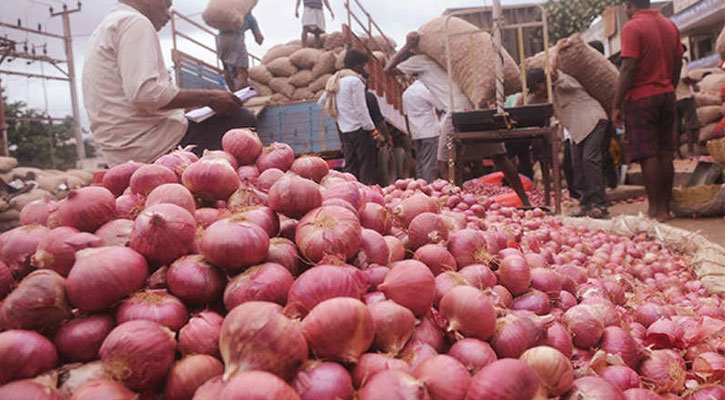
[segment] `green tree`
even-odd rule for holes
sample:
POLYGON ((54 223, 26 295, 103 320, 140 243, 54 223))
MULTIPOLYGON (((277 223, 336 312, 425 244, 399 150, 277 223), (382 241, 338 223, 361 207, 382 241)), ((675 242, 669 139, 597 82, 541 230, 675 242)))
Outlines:
POLYGON ((551 43, 553 44, 560 39, 567 37, 573 34, 587 29, 593 20, 609 7, 616 4, 617 0, 547 0, 544 7, 547 12, 548 28, 551 43))

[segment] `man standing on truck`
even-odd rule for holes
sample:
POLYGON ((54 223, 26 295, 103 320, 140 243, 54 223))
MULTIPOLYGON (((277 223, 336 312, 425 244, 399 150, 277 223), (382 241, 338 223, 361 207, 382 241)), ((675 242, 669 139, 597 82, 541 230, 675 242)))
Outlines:
POLYGON ((82 80, 85 106, 89 117, 94 138, 108 164, 112 166, 131 160, 148 163, 180 145, 196 145, 195 151, 198 155, 205 149, 221 149, 221 136, 231 128, 256 126, 255 118, 231 92, 218 90, 199 90, 181 89, 174 85, 165 66, 157 33, 170 19, 171 0, 121 0, 96 28, 90 38, 86 49, 82 80), (185 117, 183 109, 207 106, 225 115, 218 115, 200 123, 189 122, 185 117))
POLYGON ((242 26, 239 30, 231 31, 220 31, 216 38, 216 44, 218 56, 223 63, 225 80, 230 91, 234 92, 248 86, 248 75, 249 57, 245 42, 245 32, 251 29, 256 41, 259 45, 263 44, 264 38, 259 28, 257 21, 250 11, 245 17, 242 26))
POLYGON ((675 123, 677 113, 675 86, 679 83, 683 51, 679 31, 673 22, 663 16, 656 10, 650 9, 650 0, 626 0, 626 11, 630 20, 622 29, 622 66, 613 108, 613 120, 619 124, 624 123, 626 133, 627 153, 631 161, 640 163, 649 205, 648 215, 662 222, 670 219, 670 205, 674 176, 674 155, 676 150, 675 123))
MULTIPOLYGON (((304 0, 304 6, 302 20, 303 29, 301 39, 302 47, 307 47, 307 41, 308 33, 314 34, 315 38, 315 48, 322 48, 323 44, 321 38, 321 34, 325 33, 325 18, 323 8, 323 3, 330 13, 333 20, 334 20, 334 13, 331 8, 328 0, 304 0)), ((299 19, 299 7, 302 0, 297 0, 295 10, 295 17, 299 19)))

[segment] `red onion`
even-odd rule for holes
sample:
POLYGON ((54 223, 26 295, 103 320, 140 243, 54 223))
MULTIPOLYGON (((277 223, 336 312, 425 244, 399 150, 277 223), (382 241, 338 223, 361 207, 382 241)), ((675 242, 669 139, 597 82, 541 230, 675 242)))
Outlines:
POLYGON ((233 129, 226 132, 222 138, 222 148, 233 156, 240 165, 246 165, 253 164, 262 152, 262 143, 257 134, 250 129, 244 128, 239 129, 233 129))
POLYGON ((482 290, 494 287, 497 284, 498 280, 496 276, 489 267, 479 264, 471 264, 461 269, 459 272, 470 284, 472 286, 482 290))
POLYGON ((651 303, 646 303, 638 306, 634 312, 634 316, 636 321, 647 327, 653 323, 661 318, 666 316, 664 312, 663 307, 657 304, 651 303))
POLYGON ((432 315, 428 315, 421 318, 418 324, 415 328, 415 331, 410 341, 416 341, 428 344, 430 346, 437 352, 442 352, 444 344, 444 335, 442 330, 432 319, 432 315))
POLYGON ((115 200, 116 204, 116 215, 121 218, 134 219, 142 212, 145 207, 145 202, 144 198, 140 195, 134 194, 125 194, 120 196, 115 200))
MULTIPOLYGON (((619 327, 611 326, 604 329, 601 339, 601 349, 608 353, 620 356, 622 359, 630 368, 635 369, 637 368, 642 357, 640 349, 638 345, 629 333, 619 327)), ((576 338, 574 338, 574 342, 576 345, 576 338)))
POLYGON ((19 219, 20 225, 31 225, 36 224, 43 225, 47 225, 49 216, 53 210, 57 207, 57 203, 49 198, 34 201, 29 203, 20 211, 19 219))
POLYGON ((625 400, 623 392, 619 389, 613 386, 603 379, 596 377, 583 377, 575 380, 572 389, 563 399, 570 400, 586 399, 597 400, 625 400))
POLYGON ((686 400, 720 400, 725 399, 725 388, 722 386, 710 386, 708 387, 700 388, 684 399, 686 400))
POLYGON ((125 247, 129 245, 130 241, 130 235, 133 229, 134 221, 126 219, 116 219, 105 224, 96 231, 95 235, 104 241, 105 246, 116 246, 125 247))
POLYGON ((644 383, 657 392, 678 392, 684 389, 686 373, 685 361, 678 353, 670 349, 653 350, 647 358, 643 360, 639 368, 639 372, 644 383))
POLYGON ((149 194, 145 202, 145 207, 148 208, 157 204, 168 203, 177 205, 186 210, 193 215, 196 210, 196 204, 193 196, 189 190, 181 184, 175 183, 170 183, 166 184, 163 184, 153 189, 149 194))
POLYGON ((352 182, 342 182, 326 188, 322 194, 325 201, 336 199, 343 200, 350 204, 357 213, 365 209, 366 201, 357 185, 352 182))
POLYGON ((58 203, 58 207, 49 217, 49 224, 51 227, 64 226, 71 226, 83 231, 93 232, 101 226, 112 219, 115 215, 116 203, 112 193, 103 187, 96 186, 92 186, 70 191, 67 198, 58 203))
POLYGON ((337 297, 349 297, 359 300, 364 292, 363 282, 364 274, 354 268, 329 265, 320 265, 306 271, 298 277, 289 289, 287 296, 287 306, 284 313, 293 317, 304 317, 318 304, 325 300, 337 297))
POLYGON ((54 271, 46 270, 36 270, 23 279, 15 290, 6 297, 0 308, 0 326, 4 329, 24 329, 36 331, 40 333, 54 333, 61 324, 70 314, 70 309, 66 299, 64 279, 54 271))
POLYGON ((472 337, 484 340, 490 338, 494 331, 496 323, 496 315, 494 309, 486 295, 474 288, 469 286, 458 286, 449 291, 442 299, 440 303, 440 312, 442 316, 448 320, 448 331, 456 333, 466 337, 472 337))
POLYGON ((571 308, 578 304, 576 298, 569 292, 563 290, 559 292, 559 297, 556 303, 556 307, 560 309, 565 312, 571 308))
POLYGON ((562 320, 573 336, 573 342, 577 347, 586 348, 593 346, 598 343, 604 331, 604 324, 590 305, 578 305, 569 309, 564 315, 562 320))
POLYGON ((422 382, 417 380, 412 376, 405 372, 398 370, 386 370, 374 375, 364 384, 359 393, 359 400, 366 400, 388 399, 403 400, 412 399, 421 400, 429 400, 431 399, 425 386, 422 382))
POLYGON ((408 227, 408 233, 410 244, 413 249, 417 249, 422 246, 428 244, 432 244, 445 243, 448 238, 448 230, 439 215, 431 212, 425 212, 413 218, 408 227))
POLYGON ((235 171, 238 165, 235 157, 229 153, 221 150, 209 150, 204 150, 202 158, 199 160, 221 160, 226 161, 235 171))
POLYGON ((660 400, 663 398, 651 390, 645 389, 635 388, 633 389, 629 389, 624 392, 624 398, 627 400, 660 400))
POLYGON ((608 382, 612 385, 624 391, 628 389, 640 387, 640 379, 636 372, 627 366, 614 365, 605 368, 598 373, 599 377, 600 377, 608 382))
POLYGON ((266 263, 251 268, 231 279, 224 290, 224 304, 227 310, 231 310, 240 304, 251 301, 262 301, 276 303, 280 305, 285 305, 287 301, 287 295, 294 281, 292 274, 284 266, 274 263, 266 263))
POLYGON ((174 204, 163 203, 149 207, 136 218, 130 238, 130 247, 140 253, 151 263, 160 265, 167 264, 190 252, 196 235, 196 221, 190 212, 174 204))
POLYGON ((79 251, 76 255, 76 261, 66 281, 66 291, 70 303, 84 311, 99 311, 109 307, 118 301, 143 287, 148 273, 146 261, 142 256, 132 249, 121 247, 112 246, 79 251))
POLYGON ((107 314, 96 314, 85 317, 74 319, 63 325, 59 330, 55 336, 54 342, 60 355, 69 361, 78 362, 83 362, 90 361, 98 357, 98 352, 104 339, 111 331, 115 324, 113 318, 107 314))
POLYGON ((555 348, 565 355, 569 359, 571 359, 573 350, 573 345, 571 337, 566 328, 560 322, 556 322, 547 328, 543 342, 546 345, 555 348))
POLYGON ((196 354, 187 356, 178 361, 172 366, 165 383, 164 396, 164 400, 190 400, 193 396, 195 391, 203 384, 210 379, 214 377, 222 374, 224 368, 221 362, 217 359, 208 355, 196 354))
POLYGON ((492 260, 492 256, 488 251, 486 240, 482 233, 478 231, 470 229, 463 229, 451 233, 449 238, 448 249, 455 258, 459 268, 474 264, 479 264, 488 265, 492 260))
POLYGON ((247 222, 237 222, 233 217, 215 222, 204 231, 201 241, 201 253, 207 261, 227 271, 235 271, 261 262, 266 257, 269 246, 269 238, 266 232, 258 225, 247 222))
POLYGON ((245 183, 240 185, 239 189, 234 192, 229 198, 227 202, 228 209, 233 213, 248 207, 263 205, 266 205, 267 201, 267 195, 254 187, 247 183, 245 183))
POLYGON ((224 378, 227 380, 246 371, 255 370, 269 371, 288 380, 294 377, 296 370, 307 360, 308 348, 303 335, 304 328, 282 314, 282 307, 274 303, 260 302, 247 302, 236 307, 229 312, 224 320, 219 340, 219 345, 225 366, 224 378))
POLYGON ((366 275, 367 282, 370 286, 370 291, 376 291, 378 290, 377 286, 382 283, 390 270, 388 267, 374 266, 362 271, 366 275))
POLYGON ((413 334, 415 329, 415 317, 411 311, 406 308, 399 305, 392 301, 388 300, 368 306, 368 309, 375 323, 375 336, 373 342, 373 346, 379 350, 391 355, 397 355, 403 348, 413 334))
POLYGON ((723 377, 725 377, 725 357, 715 352, 704 352, 695 358, 692 363, 692 371, 702 380, 706 382, 717 382, 722 381, 723 377))
POLYGON ((145 164, 136 170, 132 175, 129 183, 129 187, 132 193, 147 196, 155 187, 168 183, 177 183, 178 179, 175 173, 170 169, 161 165, 145 164))
POLYGON ((338 364, 330 362, 313 362, 308 364, 300 370, 294 380, 293 385, 302 400, 333 399, 348 400, 352 398, 353 392, 352 380, 350 374, 343 367, 338 364))
POLYGON ((72 400, 93 400, 98 399, 121 400, 134 400, 138 399, 138 395, 122 385, 112 380, 107 379, 91 380, 78 388, 71 399, 72 400))
POLYGON ((211 311, 203 311, 192 316, 184 327, 179 332, 179 339, 178 348, 181 354, 185 355, 190 354, 206 354, 220 358, 219 344, 219 339, 223 318, 218 314, 211 311))
POLYGON ((362 243, 362 247, 355 260, 355 265, 361 268, 367 268, 369 264, 387 265, 390 257, 390 251, 384 237, 376 231, 369 229, 362 229, 361 233, 362 243))
POLYGON ((388 298, 409 309, 416 315, 424 315, 431 307, 435 298, 435 278, 426 265, 416 260, 405 260, 391 264, 391 270, 387 275, 383 283, 378 286, 381 291, 385 293, 388 298))
POLYGON ((372 229, 385 236, 390 230, 392 223, 389 211, 382 205, 371 202, 367 202, 362 212, 360 212, 360 219, 361 225, 365 228, 372 229))
POLYGON ((270 373, 262 371, 246 371, 240 373, 236 376, 227 382, 225 388, 221 391, 220 400, 253 400, 264 399, 287 400, 299 400, 300 398, 293 388, 276 376, 270 373))
POLYGON ((425 386, 430 394, 432 399, 463 399, 470 384, 470 377, 467 368, 453 357, 446 355, 439 355, 427 360, 416 368, 414 372, 415 378, 422 382, 425 386))
POLYGON ((387 299, 384 293, 377 291, 375 292, 366 293, 363 297, 363 301, 366 305, 370 306, 369 305, 381 302, 388 300, 387 299))
POLYGON ((439 354, 429 345, 423 342, 411 341, 410 340, 398 357, 409 365, 411 370, 415 370, 420 365, 427 360, 439 354))
POLYGON ((397 238, 393 236, 383 236, 389 248, 390 256, 389 263, 391 263, 403 260, 405 257, 405 248, 402 242, 397 238))
POLYGON ((516 298, 513 303, 511 308, 515 310, 525 310, 533 312, 538 315, 544 315, 548 313, 550 309, 549 298, 546 294, 533 288, 531 291, 516 298))
POLYGON ((214 378, 208 380, 202 385, 197 389, 192 400, 219 400, 223 390, 226 386, 226 382, 223 380, 221 375, 214 378))
POLYGON ((407 228, 413 219, 420 214, 427 212, 438 213, 438 208, 434 201, 429 197, 422 193, 417 193, 402 201, 393 211, 394 215, 403 227, 407 228))
POLYGON ((294 161, 294 151, 288 144, 284 143, 273 142, 273 143, 263 149, 256 161, 256 165, 261 172, 271 168, 276 168, 286 172, 290 168, 294 161))
POLYGON ((529 288, 531 281, 531 271, 525 259, 517 256, 507 256, 502 259, 498 272, 498 275, 502 285, 508 289, 512 295, 517 296, 522 294, 529 288))
POLYGON ((681 348, 685 346, 682 340, 684 333, 683 327, 668 318, 663 318, 654 322, 647 328, 646 335, 644 342, 645 346, 651 347, 653 349, 658 349, 678 347, 681 348))
POLYGON ((215 267, 205 261, 203 257, 198 255, 189 255, 181 258, 175 261, 169 268, 167 274, 167 284, 170 292, 188 304, 197 305, 204 305, 212 302, 218 298, 226 280, 224 274, 215 267))
POLYGON ((192 163, 198 161, 198 157, 191 151, 191 146, 186 148, 179 148, 178 150, 162 156, 155 161, 154 164, 163 166, 168 168, 175 172, 176 176, 180 178, 187 167, 192 163))
POLYGON ((65 277, 67 276, 75 261, 75 253, 80 250, 92 247, 99 247, 105 244, 103 240, 97 236, 86 232, 79 233, 75 228, 67 227, 60 227, 52 230, 38 245, 36 253, 32 257, 31 262, 37 269, 49 269, 54 271, 65 277))
POLYGON ((252 165, 243 165, 237 169, 237 174, 242 182, 248 181, 247 182, 255 183, 259 177, 260 173, 256 166, 252 165))
POLYGON ((188 319, 188 313, 183 303, 177 298, 169 294, 164 290, 147 290, 136 294, 128 299, 124 300, 119 306, 116 315, 116 321, 120 324, 128 321, 137 320, 148 320, 153 321, 174 331, 177 331, 185 325, 188 319))
POLYGON ((444 246, 437 244, 428 244, 420 247, 416 250, 413 258, 426 264, 434 275, 437 275, 444 271, 456 271, 456 262, 453 256, 444 246))
MULTIPOLYGON (((281 216, 280 221, 280 230, 279 237, 287 239, 294 242, 296 231, 297 226, 299 223, 299 221, 294 219, 290 219, 284 216, 281 216)), ((297 246, 294 247, 297 249, 297 246)))
POLYGON ((402 360, 389 357, 388 356, 376 353, 366 353, 362 355, 352 371, 352 377, 355 388, 359 388, 369 381, 371 377, 382 371, 389 370, 400 370, 409 373, 411 372, 408 364, 402 360))
POLYGON ((203 158, 185 169, 181 179, 182 184, 194 194, 206 200, 226 200, 239 188, 241 182, 235 170, 227 160, 210 158, 203 158))
POLYGON ((42 383, 39 378, 32 380, 28 379, 9 383, 0 387, 0 398, 9 400, 13 399, 32 400, 64 400, 64 397, 58 392, 56 388, 48 384, 42 383))
POLYGON ((7 330, 0 333, 0 383, 4 384, 10 381, 34 377, 40 373, 55 367, 58 361, 58 356, 54 345, 46 338, 35 332, 23 330, 7 330))
POLYGON ((523 361, 511 359, 503 359, 494 362, 481 369, 472 379, 466 395, 466 400, 515 400, 534 399, 541 388, 541 383, 535 371, 523 361))
POLYGON ((336 206, 323 206, 310 212, 301 219, 296 229, 295 240, 303 256, 313 262, 318 262, 326 255, 339 255, 346 259, 350 259, 360 250, 362 241, 360 224, 356 215, 347 209, 336 206))
POLYGON ((274 184, 275 183, 286 176, 284 171, 276 168, 271 168, 263 171, 259 169, 260 173, 256 185, 262 192, 267 193, 274 184))
POLYGON ((280 264, 289 270, 293 275, 297 275, 298 265, 298 260, 299 256, 297 250, 297 246, 291 240, 284 238, 276 237, 274 238, 270 238, 270 244, 267 256, 264 262, 270 262, 280 264))
POLYGON ((545 346, 540 346, 529 349, 521 355, 520 359, 534 369, 540 379, 543 386, 549 396, 560 396, 567 392, 572 386, 574 378, 574 371, 568 358, 559 351, 551 347, 545 346))
MULTIPOLYGON (((11 292, 12 289, 15 285, 15 281, 9 268, 0 260, 0 299, 4 299, 7 294, 11 292)), ((1 309, 1 303, 0 306, 1 309)))
POLYGON ((538 343, 540 339, 544 334, 542 323, 535 314, 525 311, 516 311, 497 320, 494 334, 490 342, 493 348, 496 352, 499 358, 518 358, 524 351, 538 343))
POLYGON ((233 218, 235 221, 240 222, 245 221, 253 223, 263 228, 270 238, 277 236, 280 228, 280 223, 278 215, 271 208, 263 206, 252 206, 237 210, 233 218))
POLYGON ((322 202, 322 196, 318 185, 311 180, 302 178, 295 176, 286 176, 276 182, 272 186, 269 190, 268 205, 275 211, 283 214, 288 217, 298 219, 302 217, 310 211, 320 206, 322 202))
POLYGON ((136 171, 144 165, 144 164, 132 161, 128 161, 128 162, 114 166, 107 171, 103 176, 102 185, 110 191, 116 197, 120 196, 126 189, 129 185, 131 177, 136 171))
POLYGON ((205 208, 200 208, 194 211, 194 215, 198 225, 205 229, 213 223, 221 219, 230 217, 231 213, 227 209, 205 208))
POLYGON ((497 357, 494 351, 488 343, 474 338, 465 338, 455 343, 448 352, 449 355, 455 358, 463 364, 467 368, 471 375, 475 375, 479 370, 495 361, 497 357))
POLYGON ((546 293, 549 297, 556 298, 560 293, 562 289, 562 283, 560 275, 556 272, 552 270, 544 268, 535 268, 531 270, 531 287, 546 293))
POLYGON ((290 171, 295 173, 304 178, 320 183, 323 177, 327 175, 329 171, 329 167, 323 158, 311 156, 302 156, 294 161, 290 167, 290 171))
POLYGON ((455 287, 460 286, 470 286, 469 282, 459 273, 450 271, 446 271, 435 277, 436 294, 434 302, 434 306, 438 307, 442 298, 455 287))
POLYGON ((338 297, 321 302, 302 320, 301 328, 313 352, 317 357, 331 359, 353 364, 359 359, 360 355, 368 349, 372 343, 375 335, 375 325, 372 315, 361 301, 345 297, 338 297), (337 332, 330 336, 329 332, 337 332))

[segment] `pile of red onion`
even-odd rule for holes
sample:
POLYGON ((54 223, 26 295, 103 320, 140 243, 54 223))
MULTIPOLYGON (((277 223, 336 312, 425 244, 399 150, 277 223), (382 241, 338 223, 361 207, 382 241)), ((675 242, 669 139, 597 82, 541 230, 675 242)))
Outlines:
POLYGON ((512 399, 725 399, 725 302, 695 279, 688 255, 675 253, 647 236, 626 237, 569 226, 539 210, 525 211, 505 207, 491 199, 502 192, 482 182, 459 188, 444 181, 400 180, 388 187, 365 186, 349 174, 330 169, 323 158, 309 156, 296 159, 288 145, 277 143, 264 147, 254 131, 239 128, 225 135, 222 151, 207 152, 200 158, 181 148, 151 164, 127 163, 109 169, 99 185, 76 190, 61 202, 29 204, 22 227, 0 234, 0 399, 260 399, 512 399))

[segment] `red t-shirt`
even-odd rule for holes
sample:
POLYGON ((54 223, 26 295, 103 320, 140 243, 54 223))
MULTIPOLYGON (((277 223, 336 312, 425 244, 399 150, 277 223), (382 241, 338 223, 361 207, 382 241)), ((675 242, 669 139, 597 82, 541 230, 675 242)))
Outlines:
POLYGON ((681 42, 679 32, 674 23, 660 14, 657 10, 648 9, 637 12, 623 28, 621 57, 634 59, 638 60, 638 69, 631 88, 627 94, 628 99, 636 100, 652 96, 676 91, 671 83, 676 61, 681 58, 684 51, 681 42))

